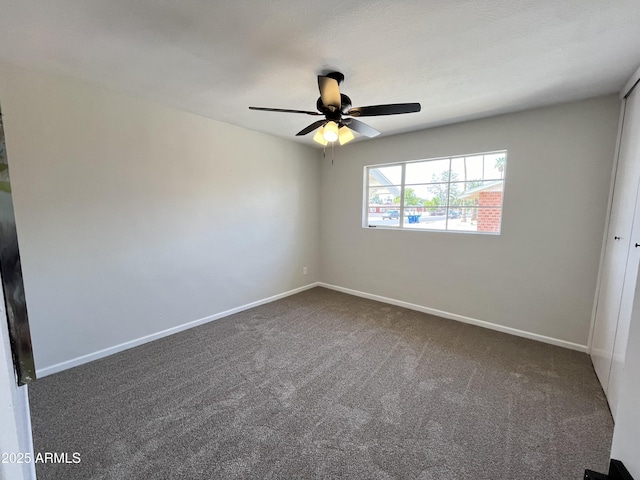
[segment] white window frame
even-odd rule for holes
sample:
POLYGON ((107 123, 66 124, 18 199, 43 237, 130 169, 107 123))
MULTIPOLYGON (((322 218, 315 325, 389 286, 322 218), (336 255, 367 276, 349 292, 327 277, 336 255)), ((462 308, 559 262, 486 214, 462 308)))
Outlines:
MULTIPOLYGON (((508 149, 502 149, 500 150, 447 156, 377 164, 365 165, 364 168, 362 224, 362 228, 374 230, 381 229, 420 232, 443 233, 478 234, 481 235, 500 235, 502 230, 504 199, 506 180, 506 166, 508 162, 508 149), (459 158, 485 156, 498 154, 504 154, 505 158, 505 165, 502 175, 502 197, 500 207, 500 221, 499 230, 496 232, 448 229, 449 217, 448 213, 450 208, 448 195, 445 211, 446 219, 446 229, 418 228, 406 228, 404 225, 406 167, 408 164, 441 160, 449 160, 449 176, 447 180, 447 185, 451 186, 451 167, 453 160, 459 158), (374 168, 389 167, 391 166, 401 166, 400 202, 400 206, 391 208, 399 210, 399 223, 397 226, 389 225, 369 225, 369 191, 370 187, 369 182, 369 170, 374 168)), ((385 206, 388 211, 391 206, 385 206)), ((478 208, 488 208, 486 207, 475 207, 478 208)), ((461 181, 457 181, 453 183, 458 183, 461 181)), ((425 182, 426 185, 431 182, 425 182)))

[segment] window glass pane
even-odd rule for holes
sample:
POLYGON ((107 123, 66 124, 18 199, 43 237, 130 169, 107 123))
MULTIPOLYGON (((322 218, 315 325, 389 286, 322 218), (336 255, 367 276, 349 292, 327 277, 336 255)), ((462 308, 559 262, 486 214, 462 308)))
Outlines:
POLYGON ((368 214, 368 225, 372 226, 399 227, 400 207, 376 205, 378 206, 370 206, 368 214))
POLYGON ((488 155, 485 156, 485 175, 484 179, 504 179, 504 171, 506 168, 506 151, 501 153, 488 155))
POLYGON ((479 180, 468 182, 462 182, 458 183, 455 187, 457 194, 456 198, 452 205, 459 206, 472 206, 477 205, 478 197, 477 189, 483 185, 483 182, 479 180))
POLYGON ((470 157, 460 157, 452 159, 452 176, 451 181, 458 181, 483 180, 483 156, 472 156, 470 157))
POLYGON ((449 205, 458 205, 462 202, 460 198, 463 193, 464 186, 464 182, 452 182, 449 186, 449 205))
POLYGON ((369 169, 369 186, 372 187, 376 186, 397 185, 401 185, 402 165, 395 165, 393 166, 388 166, 369 169))
POLYGON ((500 232, 501 214, 501 207, 478 207, 477 224, 477 232, 500 232))
POLYGON ((419 227, 421 219, 423 215, 422 208, 418 207, 406 207, 404 213, 404 219, 403 226, 407 228, 419 227))
POLYGON ((416 184, 405 187, 405 207, 446 207, 447 203, 447 198, 449 191, 449 186, 445 183, 440 183, 436 184, 416 184))
POLYGON ((501 207, 503 198, 503 182, 499 181, 495 182, 486 182, 485 186, 478 189, 478 197, 477 204, 482 207, 483 206, 492 206, 501 207))
POLYGON ((438 182, 449 182, 449 171, 450 159, 445 159, 443 160, 437 160, 422 162, 414 162, 406 164, 405 184, 431 183, 438 182))
POLYGON ((419 215, 416 221, 409 223, 407 218, 404 225, 405 228, 435 230, 444 230, 446 227, 446 208, 442 207, 420 207, 415 213, 419 215))
POLYGON ((432 184, 413 185, 405 187, 405 206, 417 206, 419 205, 429 207, 446 207, 449 194, 449 185, 446 183, 436 183, 432 184))
POLYGON ((489 154, 476 154, 448 159, 429 160, 366 168, 369 184, 365 208, 365 221, 369 226, 439 231, 453 231, 487 233, 500 233, 500 227, 507 151, 489 154), (405 191, 401 202, 400 195, 405 191), (404 168, 404 186, 402 185, 404 168))
POLYGON ((446 207, 424 207, 423 212, 423 216, 428 217, 422 220, 427 223, 437 221, 444 220, 446 217, 446 207))
POLYGON ((465 231, 477 231, 477 225, 478 209, 473 207, 471 208, 454 208, 449 209, 447 216, 448 216, 448 230, 465 231))
POLYGON ((368 197, 369 205, 391 205, 399 203, 401 188, 398 186, 389 186, 387 187, 378 187, 370 188, 368 197))
POLYGON ((408 187, 405 187, 404 194, 404 203, 405 207, 410 207, 423 206, 427 200, 427 197, 429 194, 425 185, 416 185, 408 187))
POLYGON ((452 194, 450 205, 459 206, 472 206, 476 205, 487 206, 502 206, 502 199, 503 181, 473 181, 471 182, 462 182, 452 183, 450 187, 452 194))

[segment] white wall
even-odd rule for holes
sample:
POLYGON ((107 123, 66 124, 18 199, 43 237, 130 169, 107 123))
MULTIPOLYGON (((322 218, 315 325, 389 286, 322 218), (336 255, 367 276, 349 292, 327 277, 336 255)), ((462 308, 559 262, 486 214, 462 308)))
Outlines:
POLYGON ((74 80, 49 76, 0 63, 0 89, 17 224, 36 365, 39 371, 72 359, 310 284, 318 279, 319 165, 318 151, 294 143, 96 88, 74 80), (302 276, 302 266, 309 266, 309 275, 302 276))
POLYGON ((328 284, 386 297, 560 340, 586 349, 600 254, 620 106, 616 96, 609 96, 358 143, 335 149, 335 163, 323 162, 321 193, 321 279, 328 284), (501 236, 372 229, 361 228, 364 165, 490 151, 508 149, 502 230, 501 236))
MULTIPOLYGON (((0 301, 0 453, 30 455, 33 460, 33 450, 30 415, 27 390, 27 386, 18 387, 14 369, 10 344, 6 311, 4 301, 0 301)), ((22 455, 23 463, 0 462, 0 480, 30 480, 35 479, 35 466, 33 462, 24 462, 25 457, 22 455)), ((2 287, 0 281, 0 295, 3 295, 2 287)))
POLYGON ((623 372, 622 376, 620 396, 612 445, 611 458, 621 460, 634 478, 640 478, 640 459, 638 455, 640 451, 640 410, 639 406, 640 392, 640 337, 640 282, 637 283, 636 290, 623 372))
MULTIPOLYGON (((634 299, 630 321, 626 351, 623 358, 624 364, 620 384, 620 390, 611 453, 611 458, 621 460, 634 478, 640 478, 640 423, 640 381, 640 281, 635 286, 634 299)), ((628 95, 640 79, 640 67, 621 91, 622 95, 628 95)), ((627 102, 627 108, 631 105, 627 102)))

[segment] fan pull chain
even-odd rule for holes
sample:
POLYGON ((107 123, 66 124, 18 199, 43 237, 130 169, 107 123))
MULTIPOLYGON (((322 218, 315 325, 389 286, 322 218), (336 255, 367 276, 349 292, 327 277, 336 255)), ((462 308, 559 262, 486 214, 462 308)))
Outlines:
POLYGON ((334 143, 336 142, 332 142, 331 144, 331 148, 332 152, 331 151, 332 163, 332 167, 334 164, 334 143))

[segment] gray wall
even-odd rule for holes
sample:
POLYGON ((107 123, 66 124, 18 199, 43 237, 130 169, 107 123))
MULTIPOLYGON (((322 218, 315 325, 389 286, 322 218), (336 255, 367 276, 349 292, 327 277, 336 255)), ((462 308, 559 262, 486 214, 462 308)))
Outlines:
POLYGON ((0 99, 5 117, 6 140, 36 365, 39 370, 300 287, 318 281, 319 163, 317 151, 294 143, 99 89, 70 79, 47 76, 0 63, 0 99), (309 275, 302 276, 302 266, 309 266, 309 275))
POLYGON ((584 346, 588 340, 619 115, 619 100, 613 96, 566 104, 358 143, 335 149, 333 166, 328 160, 322 163, 321 208, 321 280, 329 284, 386 297, 584 346), (502 230, 500 236, 371 229, 361 228, 363 192, 363 169, 365 165, 489 151, 508 149, 502 230))
POLYGON ((587 343, 619 111, 618 98, 605 97, 336 147, 334 165, 314 149, 96 88, 70 79, 47 76, 0 63, 0 96, 3 106, 18 228, 37 367, 42 369, 322 280, 329 284, 375 294, 580 345, 587 343), (502 232, 500 236, 362 229, 363 165, 504 149, 509 150, 502 232), (302 276, 302 266, 309 266, 309 275, 302 276))

